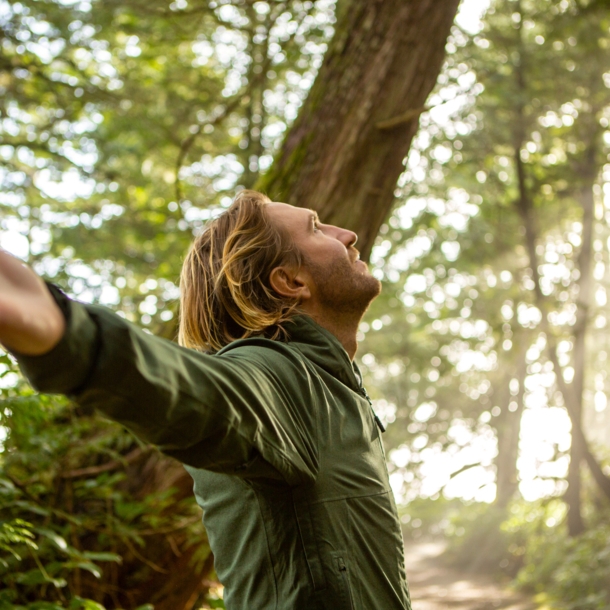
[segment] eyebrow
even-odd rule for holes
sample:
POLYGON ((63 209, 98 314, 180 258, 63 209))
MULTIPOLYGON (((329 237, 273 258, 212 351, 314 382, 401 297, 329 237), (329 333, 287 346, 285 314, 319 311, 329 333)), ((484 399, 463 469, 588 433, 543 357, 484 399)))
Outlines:
POLYGON ((308 220, 308 231, 310 227, 311 229, 311 221, 320 222, 319 216, 318 216, 317 212, 313 211, 310 211, 310 214, 308 220))

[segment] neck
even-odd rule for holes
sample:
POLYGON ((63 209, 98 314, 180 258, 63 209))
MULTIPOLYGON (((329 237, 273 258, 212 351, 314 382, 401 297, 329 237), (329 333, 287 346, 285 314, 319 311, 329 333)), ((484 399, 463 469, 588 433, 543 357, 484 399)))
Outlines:
POLYGON ((344 348, 349 356, 350 360, 354 359, 358 348, 357 337, 358 328, 363 314, 358 315, 341 313, 342 314, 316 311, 309 311, 308 314, 320 325, 336 337, 344 348))

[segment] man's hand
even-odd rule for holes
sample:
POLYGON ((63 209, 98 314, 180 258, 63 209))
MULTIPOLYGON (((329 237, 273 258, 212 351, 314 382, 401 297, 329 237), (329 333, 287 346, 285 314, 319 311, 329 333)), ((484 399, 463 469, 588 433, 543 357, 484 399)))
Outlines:
POLYGON ((0 249, 0 342, 9 349, 25 355, 41 355, 50 351, 61 339, 65 331, 66 324, 64 316, 42 280, 28 266, 0 249))

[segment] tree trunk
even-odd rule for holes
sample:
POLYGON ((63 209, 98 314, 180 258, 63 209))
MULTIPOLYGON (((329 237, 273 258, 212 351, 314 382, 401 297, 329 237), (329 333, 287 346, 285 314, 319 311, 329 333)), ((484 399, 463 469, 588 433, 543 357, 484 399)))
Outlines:
POLYGON ((519 384, 518 394, 513 399, 517 406, 513 411, 509 410, 510 398, 506 401, 501 415, 497 424, 498 448, 498 455, 496 459, 496 480, 497 490, 495 504, 501 508, 505 508, 514 496, 518 488, 518 472, 517 465, 521 419, 523 411, 525 390, 524 385, 527 369, 526 360, 527 342, 524 340, 519 351, 515 374, 519 384))
POLYGON ((586 330, 588 322, 591 287, 591 251, 593 236, 594 210, 593 188, 595 176, 586 179, 581 191, 581 201, 583 208, 583 224, 582 249, 578 259, 579 285, 577 322, 574 331, 574 380, 572 384, 566 383, 557 355, 557 342, 549 323, 547 315, 547 302, 541 290, 536 250, 537 234, 533 213, 532 201, 527 190, 524 168, 519 149, 514 152, 521 195, 517 205, 524 221, 526 232, 526 245, 535 286, 534 290, 536 303, 542 314, 542 330, 546 333, 549 358, 553 364, 557 386, 561 393, 572 425, 572 433, 571 458, 568 475, 568 489, 564 497, 568 507, 568 526, 570 535, 574 536, 583 532, 585 528, 581 512, 581 479, 580 464, 585 460, 599 489, 607 499, 610 499, 610 478, 604 472, 599 462, 593 454, 584 433, 582 418, 582 403, 584 387, 586 330))
MULTIPOLYGON (((572 440, 568 478, 568 489, 564 497, 568 507, 568 527, 570 535, 575 536, 583 532, 585 527, 582 515, 581 496, 581 462, 585 459, 601 492, 610 500, 610 480, 591 451, 582 427, 582 403, 584 387, 585 357, 585 343, 591 294, 591 262, 594 216, 593 186, 596 178, 594 167, 596 134, 599 126, 589 127, 589 145, 581 173, 583 177, 581 192, 581 201, 583 209, 583 226, 582 247, 578 260, 579 274, 579 288, 577 322, 574 331, 574 380, 572 384, 565 382, 557 354, 557 342, 548 320, 547 300, 541 289, 536 246, 538 237, 532 197, 528 187, 525 165, 521 156, 526 130, 524 109, 527 93, 524 62, 525 58, 523 47, 521 43, 519 58, 515 67, 516 88, 520 95, 516 113, 514 160, 519 190, 519 197, 515 204, 524 222, 526 247, 528 253, 534 284, 535 301, 542 314, 542 330, 546 333, 549 358, 553 364, 557 386, 561 393, 572 424, 572 440)), ((518 27, 523 23, 523 14, 518 27)))
MULTIPOLYGON (((591 294, 591 267, 594 213, 593 186, 592 182, 583 188, 581 199, 583 210, 583 224, 582 245, 578 260, 578 268, 580 273, 577 305, 578 309, 577 320, 574 330, 574 349, 573 353, 574 375, 572 397, 565 400, 572 400, 570 417, 574 429, 582 429, 583 409, 582 403, 584 387, 585 365, 585 344, 591 294)), ((584 436, 573 433, 570 451, 570 461, 567 480, 569 485, 564 497, 570 508, 567 518, 569 535, 576 536, 584 531, 584 525, 580 511, 575 513, 571 507, 581 504, 581 467, 585 452, 584 436)))
POLYGON ((403 163, 418 127, 418 119, 442 65, 446 40, 460 0, 374 0, 367 2, 339 2, 336 31, 316 80, 270 171, 256 185, 274 199, 316 210, 324 222, 348 228, 358 233, 361 257, 367 260, 380 227, 391 211, 397 179, 404 169, 403 163))

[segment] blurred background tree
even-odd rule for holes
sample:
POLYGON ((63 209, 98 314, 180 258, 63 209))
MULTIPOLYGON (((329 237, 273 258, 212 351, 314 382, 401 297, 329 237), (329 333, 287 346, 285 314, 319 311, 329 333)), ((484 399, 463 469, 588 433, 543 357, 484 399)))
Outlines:
POLYGON ((429 510, 428 526, 452 535, 457 557, 471 556, 473 567, 519 572, 519 582, 559 608, 606 608, 610 602, 606 581, 610 566, 589 541, 602 536, 608 522, 610 421, 606 396, 609 182, 609 77, 610 13, 607 3, 523 1, 492 2, 480 30, 473 35, 455 30, 450 52, 409 157, 407 172, 401 177, 399 198, 404 202, 383 226, 373 260, 386 288, 362 328, 368 381, 391 421, 391 462, 399 495, 412 502, 404 517, 414 536, 420 536, 429 510), (449 503, 445 512, 420 501, 423 496, 432 500, 456 497, 476 501, 466 512, 449 503), (587 577, 576 566, 575 555, 596 567, 587 577))
MULTIPOLYGON (((81 300, 102 302, 155 333, 174 338, 179 266, 193 234, 229 203, 236 188, 257 186, 279 199, 318 209, 323 219, 358 230, 361 248, 385 288, 362 324, 359 357, 376 410, 389 426, 385 436, 392 482, 408 538, 443 535, 460 563, 505 574, 552 608, 602 609, 610 606, 608 527, 610 411, 607 407, 607 306, 610 203, 610 7, 602 0, 510 0, 464 3, 447 42, 445 63, 436 82, 457 2, 340 1, 230 2, 25 2, 0 2, 0 243, 81 300)), ((127 432, 58 398, 34 395, 18 377, 12 359, 1 356, 3 449, 0 459, 0 608, 180 608, 223 607, 210 553, 182 466, 141 445, 127 432)))

